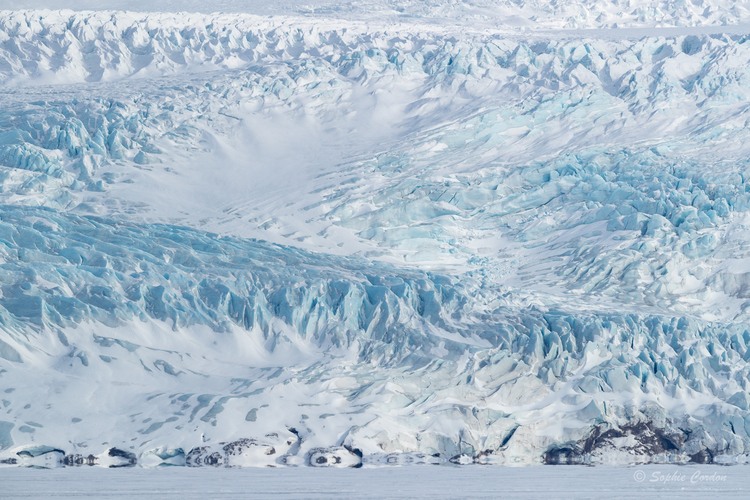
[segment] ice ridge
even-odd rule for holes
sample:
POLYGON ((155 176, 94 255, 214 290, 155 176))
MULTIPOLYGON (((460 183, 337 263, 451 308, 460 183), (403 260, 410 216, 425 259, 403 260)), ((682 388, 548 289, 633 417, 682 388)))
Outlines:
MULTIPOLYGON (((126 416, 148 400, 153 410, 137 413, 153 422, 160 413, 174 416, 135 432, 145 437, 133 456, 155 457, 152 441, 182 449, 199 434, 227 443, 238 430, 232 420, 245 411, 251 423, 259 410, 247 410, 249 393, 263 394, 264 411, 284 410, 283 424, 275 430, 287 435, 292 428, 301 435, 295 454, 262 456, 272 463, 294 463, 326 446, 324 424, 372 412, 379 417, 351 426, 342 444, 376 461, 379 453, 405 452, 448 459, 464 456, 473 461, 506 463, 564 459, 598 460, 595 452, 574 449, 591 430, 659 423, 676 446, 662 452, 679 460, 704 452, 733 459, 744 453, 750 439, 745 428, 750 333, 744 324, 718 324, 682 317, 609 313, 593 314, 527 306, 506 287, 487 287, 467 278, 461 280, 305 252, 257 241, 220 238, 187 228, 131 224, 40 209, 2 207, 2 323, 5 336, 0 355, 14 369, 1 374, 6 386, 3 403, 9 415, 24 415, 36 389, 23 385, 23 378, 53 366, 59 377, 68 374, 99 384, 128 376, 139 382, 122 408, 99 416, 106 423, 103 431, 129 427, 126 416), (260 358, 282 352, 265 368, 233 368, 215 374, 205 358, 232 360, 233 355, 214 343, 234 344, 249 336, 260 358), (196 397, 145 389, 210 377, 213 393, 196 397), (309 406, 308 396, 286 393, 289 383, 310 387, 318 408, 309 406), (155 335, 140 332, 164 321, 170 327, 155 335), (157 348, 152 339, 166 336, 171 349, 157 348), (306 359, 319 352, 312 366, 306 359), (324 401, 336 393, 341 400, 324 401)), ((95 443, 73 445, 55 427, 79 411, 50 395, 55 412, 35 413, 38 427, 18 427, 46 443, 54 453, 76 454, 95 443)), ((258 463, 258 457, 242 459, 224 450, 216 463, 196 460, 197 448, 188 464, 258 463)), ((117 450, 127 449, 131 436, 122 429, 107 441, 117 450)), ((648 452, 624 454, 631 459, 652 460, 648 452)), ((346 454, 345 465, 362 463, 346 454)), ((22 454, 14 460, 33 460, 22 454)))

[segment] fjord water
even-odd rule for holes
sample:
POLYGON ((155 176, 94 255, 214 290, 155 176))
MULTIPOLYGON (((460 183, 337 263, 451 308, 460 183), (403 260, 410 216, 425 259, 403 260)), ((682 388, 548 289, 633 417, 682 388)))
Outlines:
POLYGON ((324 469, 296 468, 274 469, 264 468, 203 470, 175 468, 115 470, 111 469, 66 469, 62 470, 0 469, 4 500, 16 500, 31 498, 150 498, 190 500, 213 499, 217 500, 282 498, 292 500, 341 499, 379 500, 404 499, 444 499, 463 500, 508 498, 528 499, 547 498, 572 499, 664 499, 745 498, 750 487, 750 478, 743 467, 651 465, 642 467, 596 467, 558 466, 523 468, 489 467, 434 467, 426 466, 354 469, 324 469), (638 481, 640 471, 646 479, 638 481))

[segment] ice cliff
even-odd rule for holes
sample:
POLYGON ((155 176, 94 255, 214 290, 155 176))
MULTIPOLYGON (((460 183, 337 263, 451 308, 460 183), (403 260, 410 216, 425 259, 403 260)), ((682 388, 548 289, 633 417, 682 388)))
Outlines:
POLYGON ((253 16, 3 11, 0 18, 0 458, 5 465, 351 466, 420 463, 615 463, 661 461, 745 462, 750 452, 750 170, 747 147, 750 43, 732 27, 712 34, 658 30, 646 37, 608 33, 540 33, 447 27, 439 23, 382 25, 308 18, 262 18, 253 16))

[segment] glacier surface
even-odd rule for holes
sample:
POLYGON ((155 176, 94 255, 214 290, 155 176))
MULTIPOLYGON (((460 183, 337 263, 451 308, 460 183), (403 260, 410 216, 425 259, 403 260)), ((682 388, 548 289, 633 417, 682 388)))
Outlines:
MULTIPOLYGON (((697 22, 686 9, 658 22, 647 16, 624 26, 651 26, 650 30, 552 30, 548 28, 608 27, 604 24, 545 24, 543 15, 531 31, 497 21, 446 23, 438 18, 467 20, 437 1, 429 16, 365 16, 352 5, 339 18, 292 9, 282 15, 97 12, 22 10, 0 11, 0 461, 7 465, 349 466, 427 463, 490 464, 678 462, 745 463, 750 455, 750 166, 747 149, 750 45, 741 25, 722 26, 707 13, 697 22)), ((745 19, 739 1, 723 24, 745 19)), ((528 2, 521 10, 549 12, 528 2)))

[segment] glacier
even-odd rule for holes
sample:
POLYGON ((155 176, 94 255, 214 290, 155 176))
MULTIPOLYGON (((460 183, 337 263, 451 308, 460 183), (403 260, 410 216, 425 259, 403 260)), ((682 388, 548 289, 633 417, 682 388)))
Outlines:
POLYGON ((57 0, 6 0, 5 9, 58 9, 62 7, 79 11, 115 11, 201 13, 210 14, 220 12, 234 15, 248 13, 265 16, 302 16, 319 21, 333 18, 349 21, 399 23, 421 23, 446 26, 467 26, 486 25, 493 28, 506 27, 525 29, 550 28, 554 29, 651 27, 656 26, 682 27, 727 26, 749 21, 750 5, 746 0, 693 0, 687 2, 655 0, 559 0, 552 2, 541 0, 423 0, 419 1, 405 0, 279 0, 272 2, 253 0, 215 0, 209 4, 198 0, 165 0, 157 4, 144 0, 67 0, 61 5, 57 0))
POLYGON ((619 30, 585 15, 571 25, 558 13, 525 30, 493 19, 452 24, 439 22, 444 3, 422 17, 365 16, 351 4, 335 16, 290 10, 281 15, 49 10, 0 10, 0 463, 9 466, 285 466, 342 467, 419 464, 666 463, 743 463, 750 460, 750 165, 747 147, 750 48, 740 8, 731 17, 696 20, 686 11, 625 22, 619 30))

